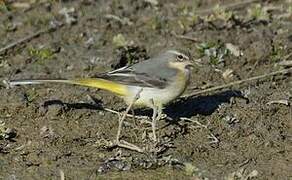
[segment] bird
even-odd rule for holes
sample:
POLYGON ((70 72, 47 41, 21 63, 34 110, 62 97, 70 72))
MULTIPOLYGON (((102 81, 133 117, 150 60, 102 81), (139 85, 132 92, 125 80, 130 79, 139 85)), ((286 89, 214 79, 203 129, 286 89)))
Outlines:
MULTIPOLYGON (((153 57, 137 63, 114 70, 108 72, 100 73, 89 78, 58 79, 33 79, 11 80, 6 83, 11 87, 19 85, 53 83, 62 83, 85 86, 96 88, 109 91, 122 98, 127 105, 133 104, 134 107, 147 107, 153 110, 151 126, 152 126, 153 141, 157 141, 156 130, 156 121, 162 118, 163 107, 183 94, 190 82, 191 74, 191 70, 193 66, 192 58, 188 52, 181 50, 167 50, 153 57)), ((119 126, 118 133, 121 127, 119 126)))

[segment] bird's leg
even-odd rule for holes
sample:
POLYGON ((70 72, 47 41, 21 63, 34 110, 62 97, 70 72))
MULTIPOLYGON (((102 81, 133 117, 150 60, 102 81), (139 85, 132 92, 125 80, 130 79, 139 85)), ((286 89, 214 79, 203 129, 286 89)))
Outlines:
POLYGON ((131 108, 131 112, 134 123, 134 124, 137 128, 137 121, 136 123, 135 113, 133 108, 131 108))
POLYGON ((133 105, 133 103, 129 104, 129 105, 126 110, 123 114, 124 115, 120 118, 119 119, 119 123, 118 130, 116 138, 116 141, 119 142, 119 140, 121 133, 123 122, 126 116, 132 107, 133 105))
POLYGON ((144 150, 137 146, 133 144, 126 141, 120 140, 122 141, 117 142, 117 147, 119 147, 127 149, 134 151, 136 151, 142 153, 144 152, 144 150))
POLYGON ((162 113, 162 107, 161 106, 157 106, 157 118, 156 116, 157 120, 158 122, 161 118, 163 114, 162 113))
POLYGON ((119 147, 121 147, 133 150, 140 152, 142 152, 144 151, 140 148, 132 144, 125 141, 120 142, 120 138, 123 122, 126 117, 126 116, 130 110, 131 110, 133 105, 137 100, 138 99, 139 99, 141 91, 142 93, 143 87, 142 89, 138 91, 136 95, 133 99, 133 100, 128 106, 125 112, 124 112, 122 117, 120 118, 119 119, 119 123, 118 130, 116 138, 116 145, 119 147))
POLYGON ((157 111, 157 107, 153 107, 153 111, 152 122, 151 124, 152 128, 153 140, 156 141, 157 140, 156 133, 156 121, 157 111))
POLYGON ((156 132, 156 125, 157 121, 161 118, 162 113, 162 109, 161 106, 155 104, 153 99, 151 99, 152 107, 153 111, 152 120, 151 127, 152 125, 153 140, 156 141, 157 141, 156 132))

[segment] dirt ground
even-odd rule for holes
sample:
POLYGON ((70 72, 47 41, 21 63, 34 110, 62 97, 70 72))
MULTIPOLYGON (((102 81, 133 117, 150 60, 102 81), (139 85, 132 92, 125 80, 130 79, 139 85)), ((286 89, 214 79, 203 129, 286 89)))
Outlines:
MULTIPOLYGON (((26 37, 30 39, 11 48, 0 50, 0 179, 87 179, 228 179, 292 179, 292 110, 291 106, 292 92, 291 73, 281 73, 216 91, 190 96, 195 92, 241 80, 291 68, 292 53, 292 0, 263 1, 199 0, 194 1, 118 0, 95 0, 55 1, 45 0, 15 1, 11 0, 0 5, 0 49, 26 37), (8 88, 2 81, 11 79, 88 77, 96 74, 141 61, 167 49, 187 49, 199 65, 193 69, 191 83, 183 97, 168 105, 165 109, 166 118, 158 122, 159 143, 151 142, 151 130, 146 118, 139 119, 127 118, 123 131, 122 139, 131 142, 144 149, 146 153, 140 153, 112 146, 117 132, 119 116, 108 109, 123 112, 126 106, 120 99, 107 92, 91 88, 58 84, 37 85, 8 88), (38 32, 35 37, 28 37, 38 32)), ((135 109, 135 116, 151 116, 151 111, 147 109, 135 109)))

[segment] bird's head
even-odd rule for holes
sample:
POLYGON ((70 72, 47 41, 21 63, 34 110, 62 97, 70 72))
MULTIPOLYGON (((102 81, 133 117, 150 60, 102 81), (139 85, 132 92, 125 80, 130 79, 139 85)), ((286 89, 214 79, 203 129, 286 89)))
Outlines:
POLYGON ((186 52, 187 51, 177 50, 169 50, 165 52, 166 56, 167 58, 168 56, 167 62, 168 60, 168 65, 171 67, 180 69, 184 70, 185 69, 189 69, 194 66, 190 53, 186 52))

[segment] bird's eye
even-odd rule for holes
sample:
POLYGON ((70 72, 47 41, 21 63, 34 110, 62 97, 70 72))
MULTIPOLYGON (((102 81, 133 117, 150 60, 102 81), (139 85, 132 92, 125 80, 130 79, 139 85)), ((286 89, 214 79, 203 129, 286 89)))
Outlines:
POLYGON ((178 55, 177 58, 178 61, 183 61, 184 59, 183 55, 178 55))

